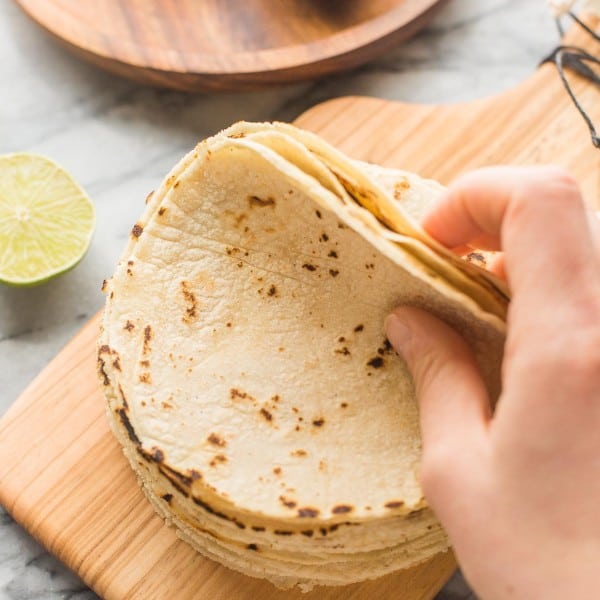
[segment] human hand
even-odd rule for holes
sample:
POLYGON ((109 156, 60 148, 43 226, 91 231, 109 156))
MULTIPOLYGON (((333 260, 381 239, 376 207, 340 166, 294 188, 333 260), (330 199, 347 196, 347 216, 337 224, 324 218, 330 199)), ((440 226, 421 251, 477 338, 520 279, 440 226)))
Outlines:
POLYGON ((483 600, 600 599, 600 243, 576 183, 560 169, 549 167, 484 169, 464 176, 451 186, 439 206, 425 219, 424 225, 431 235, 451 249, 469 244, 486 249, 503 250, 503 268, 512 292, 503 369, 503 391, 494 413, 471 351, 461 337, 441 321, 416 308, 397 308, 385 323, 388 339, 406 360, 414 379, 420 407, 423 448, 421 480, 425 495, 448 534, 466 578, 483 600))

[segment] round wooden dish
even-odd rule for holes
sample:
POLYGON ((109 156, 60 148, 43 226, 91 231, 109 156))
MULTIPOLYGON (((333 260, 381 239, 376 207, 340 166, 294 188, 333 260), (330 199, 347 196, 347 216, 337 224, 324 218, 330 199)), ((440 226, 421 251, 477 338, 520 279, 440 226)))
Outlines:
POLYGON ((319 77, 366 62, 416 33, 444 0, 55 0, 16 0, 25 12, 40 25, 81 57, 112 72, 143 83, 189 91, 257 89, 261 87, 319 77))

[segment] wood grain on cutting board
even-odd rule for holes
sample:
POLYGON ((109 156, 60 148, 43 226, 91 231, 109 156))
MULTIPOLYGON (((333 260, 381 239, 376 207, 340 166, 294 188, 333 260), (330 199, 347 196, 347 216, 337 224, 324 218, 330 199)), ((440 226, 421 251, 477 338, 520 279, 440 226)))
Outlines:
MULTIPOLYGON (((432 598, 456 566, 452 554, 443 554, 414 569, 393 574, 376 581, 339 588, 320 588, 307 595, 276 590, 271 584, 237 574, 199 556, 176 537, 153 512, 135 483, 135 477, 109 431, 95 371, 95 346, 99 322, 96 316, 25 391, 0 422, 0 503, 32 534, 86 581, 98 594, 109 600, 164 598, 191 599, 284 599, 362 600, 381 599, 424 600, 432 598)), ((576 175, 590 202, 597 205, 600 194, 600 152, 592 146, 585 125, 567 97, 552 65, 543 67, 520 86, 495 98, 456 106, 418 106, 364 98, 344 98, 319 105, 301 116, 296 123, 319 133, 355 158, 410 169, 446 182, 459 173, 478 166, 495 163, 526 164, 552 162, 566 166, 576 175)), ((574 78, 576 92, 598 123, 600 116, 599 92, 583 80, 574 78)))

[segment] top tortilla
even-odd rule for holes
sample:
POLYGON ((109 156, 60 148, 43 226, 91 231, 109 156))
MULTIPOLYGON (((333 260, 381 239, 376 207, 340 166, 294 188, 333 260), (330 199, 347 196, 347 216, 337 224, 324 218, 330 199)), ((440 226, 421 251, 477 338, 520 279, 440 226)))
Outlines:
MULTIPOLYGON (((417 255, 384 236, 371 212, 342 195, 338 175, 360 178, 385 191, 401 177, 407 200, 422 197, 423 208, 436 200, 438 187, 411 174, 373 170, 353 161, 351 170, 333 174, 328 164, 309 151, 289 161, 284 154, 301 141, 290 136, 282 152, 247 136, 225 132, 201 144, 177 165, 150 201, 142 219, 135 225, 128 247, 109 285, 99 354, 102 380, 114 419, 127 426, 131 443, 166 474, 175 473, 195 498, 246 523, 255 518, 302 527, 307 522, 353 521, 365 524, 420 509, 425 504, 419 482, 420 438, 414 386, 404 363, 387 344, 381 326, 386 315, 399 303, 423 307, 455 327, 473 348, 492 397, 497 397, 504 335, 504 322, 459 288, 456 279, 447 280, 417 255)), ((418 207, 407 210, 418 217, 418 207)))

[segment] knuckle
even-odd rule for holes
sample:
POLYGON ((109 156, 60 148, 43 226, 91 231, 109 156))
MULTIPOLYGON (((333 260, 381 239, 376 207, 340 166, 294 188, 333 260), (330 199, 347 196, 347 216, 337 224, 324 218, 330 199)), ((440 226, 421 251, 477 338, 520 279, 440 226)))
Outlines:
POLYGON ((563 206, 577 204, 584 208, 582 195, 578 183, 570 172, 559 166, 550 165, 535 170, 516 184, 513 194, 514 201, 509 209, 509 215, 518 215, 524 210, 531 207, 532 203, 547 205, 550 201, 563 206))
POLYGON ((578 189, 578 184, 575 178, 568 170, 561 166, 557 165, 549 165, 544 168, 544 179, 547 184, 552 186, 559 185, 578 189))

